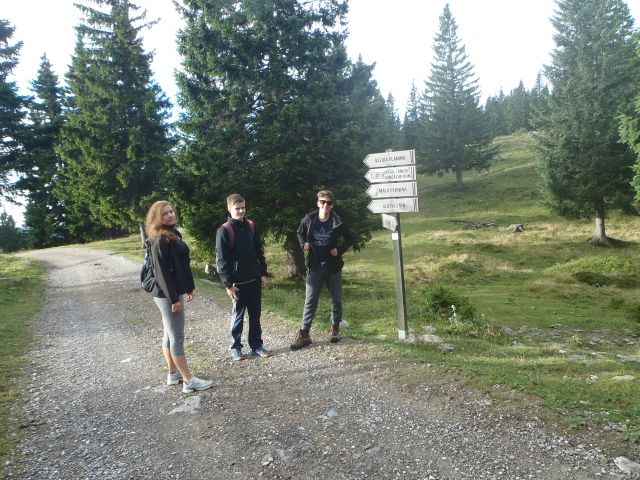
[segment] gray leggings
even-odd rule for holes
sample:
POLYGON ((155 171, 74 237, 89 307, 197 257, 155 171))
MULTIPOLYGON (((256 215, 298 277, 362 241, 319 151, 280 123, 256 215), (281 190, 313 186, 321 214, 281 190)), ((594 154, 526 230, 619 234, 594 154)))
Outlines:
POLYGON ((179 356, 184 356, 184 297, 180 295, 179 300, 183 306, 179 313, 173 313, 171 310, 172 301, 168 298, 153 297, 155 302, 161 312, 164 332, 163 341, 163 347, 170 348, 172 355, 179 356))

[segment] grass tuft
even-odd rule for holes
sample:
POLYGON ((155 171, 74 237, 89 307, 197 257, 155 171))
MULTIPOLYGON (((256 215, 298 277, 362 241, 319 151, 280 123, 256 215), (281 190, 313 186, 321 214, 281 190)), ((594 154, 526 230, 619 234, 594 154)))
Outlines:
POLYGON ((2 319, 0 326, 0 405, 0 475, 5 467, 5 462, 9 459, 13 449, 23 436, 18 422, 19 416, 15 412, 24 389, 20 388, 23 368, 29 360, 26 355, 32 338, 32 332, 27 321, 41 309, 43 298, 43 284, 44 268, 41 264, 11 255, 0 254, 0 308, 2 312, 2 319))

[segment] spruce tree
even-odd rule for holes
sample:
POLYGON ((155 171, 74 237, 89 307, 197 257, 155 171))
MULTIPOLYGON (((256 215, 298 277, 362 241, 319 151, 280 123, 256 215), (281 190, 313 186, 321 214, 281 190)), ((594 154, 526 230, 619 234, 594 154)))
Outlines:
POLYGON ((22 141, 25 131, 22 121, 25 115, 23 110, 24 99, 20 96, 15 82, 8 79, 18 62, 19 52, 23 42, 11 43, 15 28, 6 20, 0 18, 0 198, 9 196, 12 188, 9 177, 12 171, 17 169, 20 156, 23 150, 22 141))
POLYGON ((501 135, 505 135, 509 133, 505 116, 506 101, 506 97, 501 89, 498 95, 488 97, 486 102, 484 111, 487 124, 492 137, 501 135))
POLYGON ((27 199, 24 222, 28 232, 29 245, 36 247, 44 247, 58 245, 69 241, 64 205, 54 192, 54 184, 58 176, 58 171, 62 166, 60 158, 55 149, 59 141, 60 130, 63 123, 64 89, 58 85, 58 78, 46 56, 43 55, 37 77, 32 83, 31 89, 35 97, 28 102, 28 108, 30 124, 29 133, 25 142, 25 151, 20 166, 21 176, 16 187, 23 192, 27 199))
POLYGON ((169 103, 152 77, 150 66, 153 54, 144 52, 140 32, 154 23, 145 23, 145 13, 133 17, 139 8, 128 0, 94 0, 99 7, 106 7, 106 11, 78 4, 85 18, 77 28, 77 43, 67 79, 71 94, 70 111, 61 133, 60 154, 65 164, 59 185, 70 219, 70 227, 77 236, 92 237, 100 229, 109 234, 134 231, 155 193, 163 190, 159 179, 163 168, 168 163, 171 144, 167 137, 168 129, 167 123, 169 103))
POLYGON ((395 104, 395 100, 392 94, 390 92, 385 101, 386 119, 384 127, 386 134, 386 142, 392 150, 399 150, 401 145, 401 124, 395 104))
POLYGON ((552 63, 544 69, 551 85, 550 113, 540 140, 542 160, 540 169, 546 205, 566 217, 582 218, 595 218, 594 243, 610 244, 606 236, 605 219, 609 210, 619 208, 632 211, 633 191, 630 184, 632 174, 633 156, 629 148, 619 141, 618 118, 632 104, 633 94, 640 78, 639 58, 635 53, 632 39, 633 20, 625 3, 621 0, 560 0, 552 22, 556 30, 555 38, 556 46, 552 54, 552 63))
POLYGON ((421 121, 419 97, 417 88, 414 81, 412 83, 406 107, 405 113, 401 129, 402 135, 402 150, 414 149, 421 153, 421 142, 423 133, 421 127, 421 121))
POLYGON ((540 125, 544 125, 545 120, 550 112, 549 101, 550 103, 550 94, 548 86, 543 81, 542 73, 538 73, 535 84, 530 93, 530 102, 529 125, 532 130, 537 130, 540 125))
POLYGON ((7 253, 16 251, 27 247, 24 233, 20 229, 16 227, 15 221, 12 216, 3 211, 0 214, 0 252, 4 252, 7 253))
MULTIPOLYGON (((620 131, 621 139, 625 144, 629 146, 636 156, 634 167, 634 175, 632 185, 635 191, 635 197, 636 201, 640 200, 640 85, 636 89, 636 97, 634 103, 634 107, 631 112, 621 114, 620 131)), ((635 38, 637 55, 640 57, 640 34, 636 34, 635 38)))
POLYGON ((249 208, 248 216, 254 219, 262 232, 269 232, 282 241, 289 255, 289 275, 301 275, 305 269, 295 232, 301 218, 316 205, 315 194, 321 187, 335 190, 338 202, 336 210, 349 222, 360 246, 369 238, 372 225, 366 206, 363 157, 368 153, 386 149, 385 140, 376 135, 389 117, 385 102, 371 76, 371 67, 360 62, 351 65, 344 46, 346 2, 335 0, 308 2, 293 0, 269 1, 203 0, 182 0, 182 13, 187 24, 179 36, 179 50, 183 57, 183 73, 178 75, 180 97, 185 114, 179 126, 184 135, 184 143, 179 152, 175 180, 176 201, 190 231, 203 249, 212 254, 216 230, 226 217, 225 196, 234 191, 244 194, 249 208))
POLYGON ((530 117, 530 101, 529 94, 526 90, 522 81, 520 81, 517 87, 510 92, 505 101, 505 118, 507 130, 510 134, 520 130, 530 131, 529 119, 530 117))
POLYGON ((487 168, 495 151, 490 146, 491 136, 479 104, 479 90, 472 66, 468 59, 465 49, 457 35, 457 25, 447 3, 440 18, 440 28, 434 40, 434 59, 423 97, 425 128, 424 162, 420 170, 441 175, 447 172, 454 172, 458 189, 463 188, 462 173, 467 170, 487 168))

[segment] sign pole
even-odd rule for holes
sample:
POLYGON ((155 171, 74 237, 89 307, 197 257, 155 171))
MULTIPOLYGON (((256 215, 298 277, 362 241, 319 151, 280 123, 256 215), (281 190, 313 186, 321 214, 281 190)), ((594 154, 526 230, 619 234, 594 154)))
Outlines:
POLYGON ((367 208, 373 213, 382 214, 383 227, 392 231, 392 241, 394 261, 398 330, 398 338, 406 341, 408 334, 407 315, 401 234, 400 219, 400 212, 407 213, 419 211, 416 175, 416 167, 415 150, 395 151, 390 149, 385 152, 368 154, 363 162, 370 168, 365 177, 371 185, 367 190, 367 195, 372 199, 367 208))
POLYGON ((402 248, 401 235, 400 214, 396 213, 397 226, 396 231, 392 232, 392 241, 394 261, 397 308, 398 328, 398 338, 404 341, 407 337, 408 330, 406 304, 404 274, 402 248))

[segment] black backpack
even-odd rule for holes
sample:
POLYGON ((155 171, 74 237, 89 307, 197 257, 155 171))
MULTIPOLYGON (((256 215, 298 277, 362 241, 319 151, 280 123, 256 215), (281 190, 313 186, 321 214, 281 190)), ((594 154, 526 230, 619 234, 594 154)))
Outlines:
POLYGON ((154 276, 152 261, 151 248, 150 242, 147 239, 146 244, 146 252, 144 256, 143 264, 140 272, 140 276, 141 286, 145 291, 150 293, 154 290, 156 283, 154 276))

